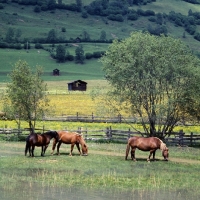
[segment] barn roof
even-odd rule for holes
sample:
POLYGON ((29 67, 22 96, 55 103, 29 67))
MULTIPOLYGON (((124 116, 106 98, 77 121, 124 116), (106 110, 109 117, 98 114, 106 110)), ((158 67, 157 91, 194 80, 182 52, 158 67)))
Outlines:
POLYGON ((80 80, 74 80, 76 81, 72 81, 67 84, 74 83, 78 83, 76 82, 87 84, 87 82, 80 80))

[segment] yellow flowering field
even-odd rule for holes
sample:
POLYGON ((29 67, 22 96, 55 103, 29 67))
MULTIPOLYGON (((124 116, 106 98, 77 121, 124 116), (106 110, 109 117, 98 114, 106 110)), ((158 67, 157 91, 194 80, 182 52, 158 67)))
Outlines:
POLYGON ((52 114, 55 113, 55 116, 66 115, 76 115, 77 112, 82 115, 90 115, 96 111, 96 106, 95 101, 93 101, 89 94, 63 94, 65 95, 60 94, 54 95, 52 94, 48 95, 48 96, 50 108, 52 109, 52 114))

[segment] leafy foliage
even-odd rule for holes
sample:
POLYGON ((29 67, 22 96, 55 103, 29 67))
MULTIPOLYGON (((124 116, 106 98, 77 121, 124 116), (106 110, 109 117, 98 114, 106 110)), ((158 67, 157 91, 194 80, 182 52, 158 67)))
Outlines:
POLYGON ((34 128, 36 120, 40 118, 44 113, 45 107, 47 104, 47 100, 45 97, 44 92, 46 88, 41 79, 42 72, 41 67, 37 66, 36 71, 35 73, 32 72, 27 62, 20 60, 15 63, 15 64, 14 68, 10 75, 11 81, 8 85, 6 100, 7 101, 5 110, 7 110, 10 116, 12 116, 19 124, 21 119, 22 119, 28 122, 30 128, 34 128))
POLYGON ((111 94, 114 99, 115 96, 121 105, 124 102, 131 106, 131 112, 142 118, 144 131, 151 136, 156 135, 163 137, 171 133, 177 122, 189 114, 192 117, 196 117, 195 113, 199 113, 198 107, 200 103, 200 84, 199 61, 181 41, 163 35, 159 37, 151 35, 147 33, 135 32, 137 33, 132 33, 130 37, 122 41, 115 40, 101 60, 106 77, 114 89, 111 94), (194 108, 191 110, 188 108, 194 108))

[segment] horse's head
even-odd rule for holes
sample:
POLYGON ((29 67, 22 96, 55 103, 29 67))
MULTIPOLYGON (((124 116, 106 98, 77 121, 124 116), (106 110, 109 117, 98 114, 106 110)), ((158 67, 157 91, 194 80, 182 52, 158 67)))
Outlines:
POLYGON ((83 145, 82 143, 82 152, 83 156, 87 156, 88 154, 88 148, 85 142, 83 145))
POLYGON ((169 154, 169 150, 166 146, 166 148, 162 150, 162 154, 166 162, 167 161, 168 161, 169 154))
POLYGON ((82 148, 82 154, 83 156, 87 156, 88 154, 88 148, 82 135, 80 134, 77 135, 78 139, 78 142, 81 144, 82 148))
POLYGON ((59 140, 59 136, 57 132, 58 131, 50 131, 46 133, 50 136, 50 137, 55 138, 56 142, 57 141, 59 140))

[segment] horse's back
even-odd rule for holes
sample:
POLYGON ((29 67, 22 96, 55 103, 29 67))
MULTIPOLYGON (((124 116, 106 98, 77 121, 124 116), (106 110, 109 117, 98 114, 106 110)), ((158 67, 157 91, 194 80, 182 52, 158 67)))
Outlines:
POLYGON ((77 138, 77 134, 79 134, 75 132, 63 131, 58 131, 59 139, 59 140, 63 142, 63 143, 70 144, 74 142, 76 142, 77 138))
POLYGON ((158 149, 160 147, 160 143, 158 138, 152 137, 147 138, 143 137, 139 137, 135 136, 129 139, 129 145, 133 148, 138 148, 140 150, 144 151, 148 151, 154 149, 158 149))

